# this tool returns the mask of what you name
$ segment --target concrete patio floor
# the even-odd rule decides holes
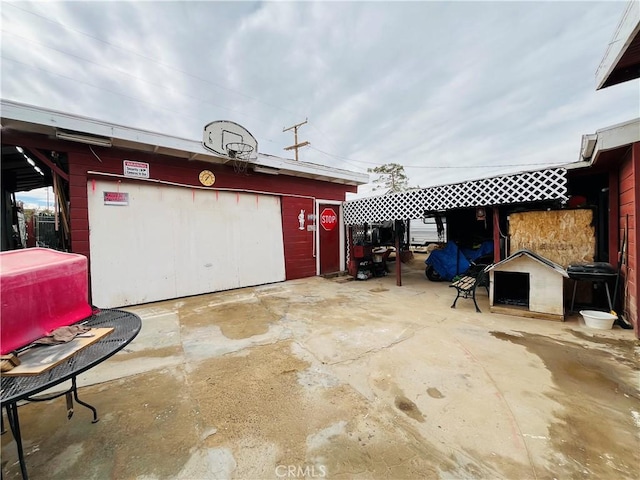
[[[477,295],[482,313],[476,313],[471,300],[459,299],[456,310],[449,307],[456,293],[445,284],[426,281],[420,259],[403,266],[403,287],[395,287],[395,275],[363,281],[313,278],[163,302],[129,308],[143,318],[143,332],[122,352],[80,377],[80,398],[96,406],[101,420],[92,425],[90,411],[77,405],[72,420],[67,420],[64,399],[20,406],[20,417],[29,474],[31,479],[216,479],[341,478],[345,479],[410,478],[562,479],[566,478],[635,479],[640,477],[640,401],[638,343],[629,329],[595,330],[585,327],[576,315],[562,323],[489,313],[488,298],[484,290]],[[2,467],[5,479],[20,478],[15,443],[9,431],[2,436]]]

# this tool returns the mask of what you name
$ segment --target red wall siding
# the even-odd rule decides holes
[[[69,161],[69,192],[70,216],[71,251],[84,255],[89,259],[89,267],[90,269],[89,229],[85,227],[89,225],[88,214],[87,185],[86,166],[81,164]]]
[[[316,275],[316,262],[314,248],[314,231],[307,231],[307,226],[310,222],[307,221],[308,215],[314,213],[314,202],[312,198],[289,197],[282,197],[282,214],[285,260],[286,278],[287,280],[312,276]],[[303,230],[298,229],[300,225],[298,217],[301,210],[304,210],[305,221]]]
[[[236,174],[232,167],[171,157],[111,149],[94,149],[102,161],[98,161],[89,150],[78,146],[79,150],[69,152],[69,165],[77,168],[77,173],[86,175],[86,171],[95,171],[103,173],[123,174],[123,160],[133,160],[150,163],[150,178],[165,181],[202,187],[198,179],[198,175],[203,168],[212,171],[216,177],[215,183],[211,188],[251,190],[296,195],[312,196],[330,200],[345,200],[345,192],[357,192],[357,187],[282,175],[271,175],[248,172],[244,174]]]
[[[619,238],[622,240],[626,226],[627,233],[626,258],[627,264],[622,267],[623,280],[623,290],[626,294],[624,310],[625,316],[634,326],[636,336],[640,339],[640,329],[638,323],[638,298],[640,294],[640,286],[638,280],[638,258],[637,243],[639,230],[637,221],[640,210],[640,188],[638,184],[640,177],[640,143],[636,143],[623,160],[619,172]]]

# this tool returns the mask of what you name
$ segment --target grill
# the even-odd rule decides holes
[[[576,293],[577,281],[589,281],[603,283],[605,287],[610,312],[613,308],[608,282],[616,278],[617,274],[617,270],[610,264],[605,262],[595,262],[591,263],[581,263],[569,265],[567,268],[568,277],[574,280],[574,286],[571,304],[571,310],[573,312]]]
[[[605,281],[616,277],[617,273],[616,269],[611,264],[603,262],[596,262],[592,263],[583,263],[568,265],[567,272],[570,278],[577,280],[594,280]]]

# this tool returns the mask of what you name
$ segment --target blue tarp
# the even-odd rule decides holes
[[[468,260],[473,261],[480,257],[493,253],[494,249],[492,240],[482,242],[482,243],[478,249],[473,249],[463,248],[461,249],[462,253],[466,256]]]
[[[448,242],[442,250],[434,250],[425,261],[425,264],[433,266],[437,273],[445,280],[450,281],[457,275],[462,274],[471,266],[471,262],[482,256],[487,255],[493,252],[493,241],[484,241],[478,249],[460,249],[455,242]]]

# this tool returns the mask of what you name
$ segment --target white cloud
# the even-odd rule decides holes
[[[255,134],[263,153],[288,156],[283,147],[293,144],[293,136],[282,129],[309,118],[309,124],[301,129],[299,140],[309,140],[312,147],[300,151],[302,160],[361,171],[389,161],[405,164],[412,184],[430,185],[476,178],[491,172],[517,170],[576,160],[581,135],[638,116],[639,95],[636,81],[595,92],[595,71],[625,7],[625,2],[90,2],[4,3],[2,11],[2,97],[143,129],[198,139],[204,124],[217,119],[237,120]]]

